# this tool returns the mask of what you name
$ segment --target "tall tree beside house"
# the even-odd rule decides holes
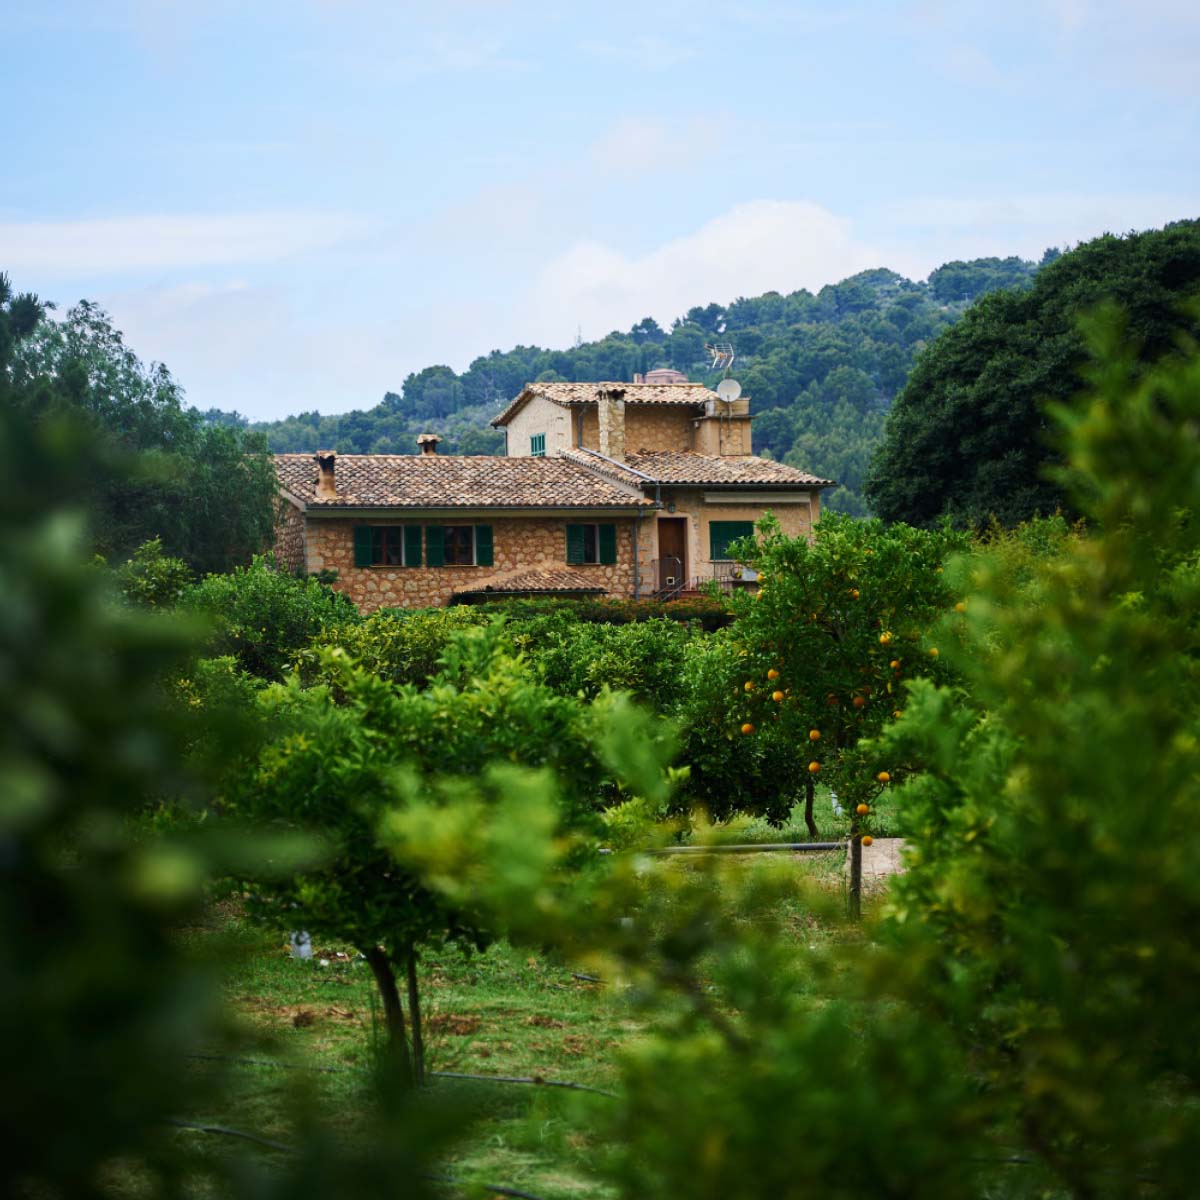
[[[13,405],[37,422],[68,414],[88,429],[101,457],[126,461],[128,470],[109,475],[98,474],[86,504],[97,550],[110,558],[125,559],[142,543],[157,537],[166,553],[185,559],[195,571],[224,571],[268,546],[273,533],[277,489],[264,438],[234,421],[215,420],[185,406],[182,388],[162,363],[143,364],[101,308],[86,301],[73,306],[61,321],[49,319],[35,299],[19,301],[25,326],[13,347],[7,378]]]
[[[919,358],[907,385],[890,411],[884,439],[868,473],[864,493],[876,513],[888,520],[930,526],[944,515],[961,524],[984,523],[993,516],[1010,525],[1070,504],[1052,472],[1062,459],[1047,441],[1052,424],[1047,405],[1070,402],[1085,387],[1086,344],[1078,322],[1091,309],[1113,300],[1125,309],[1128,335],[1143,366],[1176,352],[1179,337],[1200,332],[1200,318],[1190,302],[1200,295],[1200,221],[1193,220],[1126,237],[1105,235],[1056,258],[1043,269],[1027,291],[1001,291],[985,297]]]

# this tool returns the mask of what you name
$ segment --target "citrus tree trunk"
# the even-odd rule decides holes
[[[815,840],[820,836],[814,817],[815,782],[810,774],[805,781],[805,802],[804,817],[809,835]]]
[[[426,1081],[427,1077],[424,1053],[422,1020],[417,973],[417,953],[415,947],[409,946],[406,963],[409,1016],[412,1033],[412,1065],[414,1082],[421,1087]]]
[[[373,974],[381,997],[388,1036],[389,1051],[399,1068],[403,1079],[410,1084],[414,1082],[413,1064],[410,1055],[404,1013],[390,956],[381,946],[373,946],[363,952]]]
[[[851,825],[850,859],[849,910],[851,917],[858,919],[861,915],[862,873],[862,843],[859,819],[854,818]]]

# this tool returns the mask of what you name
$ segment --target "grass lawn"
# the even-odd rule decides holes
[[[250,924],[231,906],[217,906],[208,924],[185,933],[196,954],[218,958],[229,1008],[241,1035],[235,1051],[213,1046],[212,1053],[262,1061],[195,1060],[197,1072],[222,1071],[221,1101],[213,1111],[180,1115],[287,1143],[293,1140],[287,1097],[301,1073],[335,1133],[353,1141],[360,1122],[366,1077],[381,1026],[371,972],[350,947],[317,944],[312,960],[294,960],[282,938]],[[531,1077],[608,1089],[617,1087],[619,1051],[648,1028],[651,1019],[627,992],[576,976],[562,963],[500,942],[482,953],[465,954],[454,948],[424,952],[421,975],[429,1067],[434,1071]],[[437,1078],[432,1087],[452,1090],[477,1118],[462,1143],[443,1165],[445,1172],[459,1179],[517,1187],[551,1200],[612,1195],[597,1179],[607,1151],[599,1129],[609,1097],[552,1087]],[[792,856],[797,870],[832,888],[841,888],[843,853]],[[204,1153],[270,1157],[277,1152],[229,1139],[181,1130]],[[813,939],[812,920],[796,912],[797,936]]]

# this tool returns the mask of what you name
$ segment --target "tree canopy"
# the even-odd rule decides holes
[[[986,296],[920,357],[888,417],[884,439],[873,460],[864,487],[869,504],[884,519],[929,526],[946,514],[959,524],[982,523],[994,516],[1007,526],[1070,505],[1048,469],[1060,461],[1049,439],[1048,402],[1068,403],[1083,390],[1086,346],[1079,319],[1102,304],[1116,302],[1126,313],[1127,336],[1143,366],[1175,351],[1179,335],[1200,331],[1200,321],[1186,303],[1200,292],[1200,221],[1181,221],[1157,230],[1123,236],[1104,235],[1057,258],[1040,271],[1028,291],[1005,290]]]
[[[93,474],[87,496],[80,497],[89,514],[95,546],[105,556],[124,560],[143,542],[159,537],[164,549],[200,571],[224,571],[267,546],[274,526],[276,483],[263,438],[232,419],[213,422],[185,405],[183,390],[162,363],[143,364],[102,309],[86,300],[72,307],[61,320],[50,319],[36,296],[13,296],[6,276],[0,278],[0,393],[7,405],[36,423],[70,418],[74,426],[86,430],[99,459],[124,462],[128,470]]]

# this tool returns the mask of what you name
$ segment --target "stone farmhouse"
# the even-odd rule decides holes
[[[336,571],[335,585],[362,609],[433,606],[509,596],[549,595],[671,598],[707,579],[739,580],[744,572],[729,557],[728,546],[770,510],[788,535],[807,534],[818,517],[821,491],[833,482],[752,455],[748,399],[725,400],[701,384],[639,380],[633,383],[530,383],[492,423],[507,434],[505,456],[439,456],[435,435],[421,435],[418,455],[281,454],[275,457],[283,502],[276,552],[283,565],[301,572]]]

